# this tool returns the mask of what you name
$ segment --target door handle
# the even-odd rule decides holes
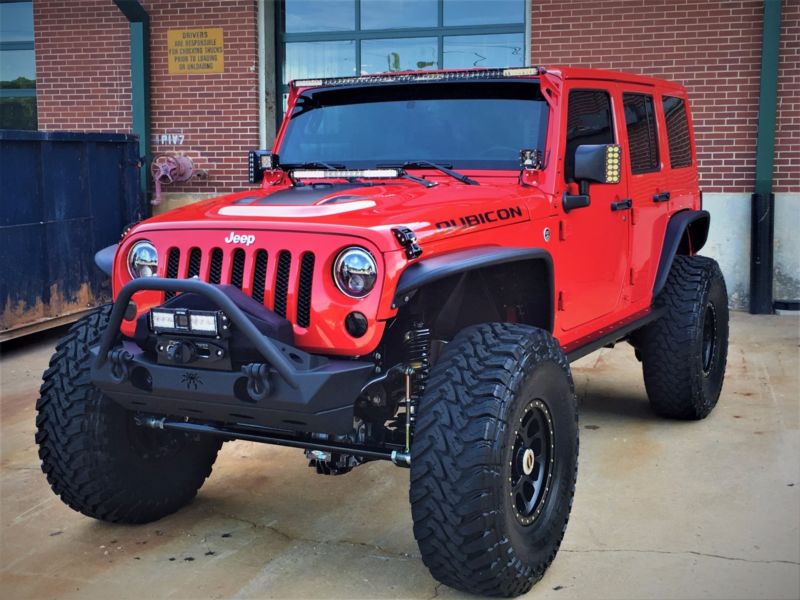
[[[632,199],[628,198],[616,202],[612,202],[610,206],[612,211],[628,210],[632,208]]]
[[[653,195],[653,201],[656,202],[661,202],[668,201],[670,198],[670,192],[666,191],[668,192],[664,192]]]

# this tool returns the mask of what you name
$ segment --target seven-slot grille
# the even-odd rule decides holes
[[[187,250],[173,247],[168,250],[165,278],[187,278],[196,277],[214,284],[230,284],[237,287],[278,314],[301,327],[308,328],[311,323],[311,298],[315,260],[314,252],[291,253],[285,249],[272,253],[264,249],[250,249],[236,248],[230,251],[215,247],[208,253],[196,247]],[[165,298],[171,298],[175,294],[167,291]]]

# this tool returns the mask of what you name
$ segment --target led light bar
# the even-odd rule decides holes
[[[345,77],[295,80],[291,83],[298,88],[364,84],[403,83],[439,81],[450,81],[522,77],[542,75],[546,70],[542,67],[515,67],[502,69],[474,69],[443,72],[436,71],[432,72],[422,71],[402,74],[384,73],[366,75],[351,77]]]
[[[155,308],[150,311],[150,328],[155,334],[166,333],[192,334],[194,335],[215,336],[219,335],[220,330],[225,327],[224,322],[226,318],[221,311],[199,311],[184,309]]]
[[[325,179],[348,178],[399,178],[402,174],[401,169],[391,168],[379,168],[377,169],[349,170],[345,170],[303,169],[291,170],[291,175],[293,178],[306,179]]]

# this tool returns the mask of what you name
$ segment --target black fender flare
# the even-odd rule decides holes
[[[407,303],[414,292],[426,285],[461,273],[507,263],[531,261],[542,261],[546,266],[549,282],[550,309],[548,319],[552,331],[554,312],[553,292],[554,288],[552,256],[545,248],[501,247],[493,246],[480,246],[442,254],[418,261],[408,266],[401,275],[393,299],[393,307],[397,308]]]
[[[704,210],[685,210],[672,215],[665,232],[663,245],[653,289],[654,300],[662,290],[665,284],[675,256],[677,253],[686,254],[693,253],[701,249],[707,241],[710,222],[710,214]]]
[[[112,275],[114,258],[119,244],[113,244],[98,251],[94,256],[95,263],[101,271],[110,277]]]

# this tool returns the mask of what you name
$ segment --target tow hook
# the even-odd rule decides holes
[[[108,353],[108,359],[111,364],[111,377],[114,382],[118,384],[123,382],[129,378],[130,372],[130,363],[133,358],[132,354],[128,351],[124,349],[115,349]]]
[[[247,377],[247,385],[246,387],[248,395],[255,401],[260,401],[268,397],[271,392],[271,386],[269,380],[269,369],[267,365],[262,363],[251,363],[241,367],[242,371]]]

